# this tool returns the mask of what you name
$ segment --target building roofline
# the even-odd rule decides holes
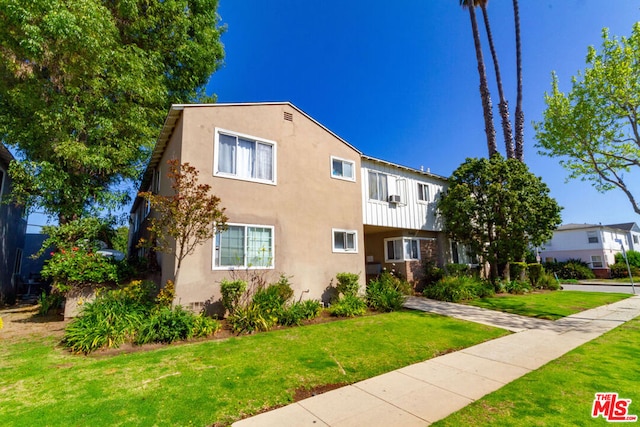
[[[429,171],[425,171],[402,165],[369,156],[362,154],[362,159],[383,164],[411,172],[416,173],[430,177],[446,181],[448,180],[448,178],[437,174],[432,173]]]

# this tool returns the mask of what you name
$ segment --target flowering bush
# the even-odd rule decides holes
[[[118,279],[118,267],[116,262],[98,254],[93,251],[77,247],[73,247],[69,250],[61,249],[57,252],[52,252],[51,257],[45,264],[41,273],[43,277],[52,279],[52,286],[62,293],[66,292],[77,286],[97,284],[117,283]]]

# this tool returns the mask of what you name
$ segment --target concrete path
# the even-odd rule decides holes
[[[640,294],[640,287],[636,283],[633,287],[627,283],[609,283],[605,284],[599,283],[581,283],[579,284],[563,284],[561,285],[564,290],[572,290],[594,292],[624,293],[633,294],[635,289],[635,294]]]
[[[436,313],[517,331],[513,334],[403,368],[313,397],[234,423],[235,427],[271,426],[275,427],[322,426],[344,427],[349,426],[383,427],[396,426],[426,426],[460,409],[483,396],[563,355],[571,350],[640,315],[640,296],[635,296],[623,301],[589,310],[553,322],[496,312],[463,305],[438,302],[412,296],[407,302],[407,307]]]

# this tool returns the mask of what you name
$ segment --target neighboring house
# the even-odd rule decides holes
[[[8,168],[13,156],[4,145],[0,144],[0,303],[10,304],[14,303],[18,292],[19,280],[26,229],[26,221],[23,208],[6,202],[11,189],[11,180],[7,173]]]
[[[606,278],[610,275],[609,266],[615,263],[615,254],[622,252],[621,243],[625,250],[633,248],[630,244],[637,233],[631,231],[634,227],[629,227],[629,231],[618,227],[618,225],[568,224],[559,226],[550,241],[546,242],[540,253],[542,262],[565,261],[571,259],[580,259],[588,264],[597,277]],[[638,225],[634,225],[636,230]]]
[[[228,217],[228,229],[198,248],[182,262],[176,285],[176,302],[196,310],[220,300],[219,281],[235,277],[261,276],[271,283],[282,274],[291,277],[295,299],[326,299],[325,292],[340,272],[360,273],[362,286],[367,272],[379,272],[383,267],[395,269],[413,279],[420,261],[427,258],[443,262],[448,243],[442,235],[440,222],[435,213],[434,201],[446,182],[444,178],[363,156],[359,151],[292,104],[284,103],[176,105],[171,107],[140,188],[167,195],[171,189],[166,173],[168,160],[176,159],[181,163],[188,162],[200,171],[199,180],[212,186],[212,192],[219,197]],[[137,198],[131,210],[130,247],[135,251],[135,243],[146,233],[146,218],[153,214],[142,199]],[[162,270],[162,284],[175,275],[174,255],[158,254],[156,258]],[[137,249],[139,256],[145,255],[145,250]]]
[[[625,249],[628,250],[640,251],[640,228],[635,222],[626,223],[616,224],[607,225],[607,227],[621,230],[624,230],[626,233],[627,242],[629,246],[627,248],[625,245]]]

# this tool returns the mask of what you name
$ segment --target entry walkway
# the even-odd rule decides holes
[[[575,348],[640,315],[640,295],[625,300],[572,315],[554,322],[501,313],[464,305],[438,302],[416,297],[409,298],[406,307],[496,326],[511,330],[516,333],[406,367],[316,396],[234,423],[234,427],[330,426],[334,427],[359,426],[373,427],[406,426],[424,426],[443,418],[487,394],[559,357]]]

